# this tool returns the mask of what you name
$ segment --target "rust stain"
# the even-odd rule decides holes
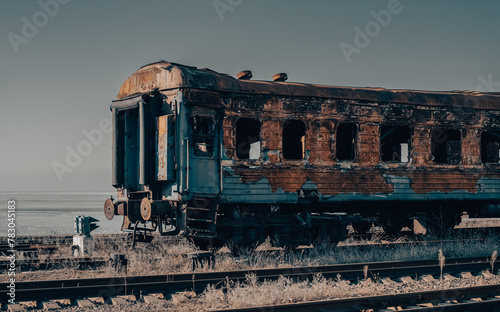
[[[158,161],[158,169],[157,180],[166,180],[167,176],[166,168],[167,166],[167,161],[166,157],[167,151],[167,145],[168,141],[167,134],[168,136],[167,128],[168,116],[160,116],[157,121],[158,143],[158,156],[159,154]]]
[[[392,193],[394,190],[393,185],[387,183],[383,177],[381,172],[371,171],[355,171],[343,172],[336,170],[330,170],[326,169],[320,170],[310,170],[298,168],[276,169],[268,168],[256,169],[236,168],[234,174],[240,176],[243,183],[256,182],[265,177],[269,182],[274,193],[278,188],[282,188],[286,192],[297,192],[308,179],[316,185],[320,193],[326,195],[334,195],[342,193],[349,193],[354,192],[363,194],[382,193]]]
[[[242,183],[256,182],[265,177],[270,183],[273,192],[280,188],[287,192],[297,192],[308,179],[316,185],[320,193],[326,195],[334,195],[345,193],[376,194],[374,193],[390,194],[394,192],[394,184],[388,182],[383,176],[384,172],[366,169],[343,172],[338,170],[324,169],[310,169],[294,168],[280,169],[266,168],[258,169],[236,168],[234,174],[241,177]],[[465,172],[460,173],[456,172],[386,172],[385,173],[400,177],[406,177],[410,179],[410,183],[411,191],[420,194],[438,191],[445,193],[456,191],[466,191],[470,193],[475,193],[478,191],[477,186],[479,175]]]
[[[476,174],[465,172],[434,172],[431,171],[427,172],[404,173],[404,175],[412,179],[411,187],[415,193],[423,194],[435,191],[440,191],[446,193],[459,190],[473,193],[477,193],[477,184],[479,176]]]

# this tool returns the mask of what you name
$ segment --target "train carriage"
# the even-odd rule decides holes
[[[397,234],[404,228],[437,233],[456,224],[464,211],[472,216],[485,217],[500,216],[500,94],[464,91],[442,92],[325,86],[287,82],[286,74],[277,74],[272,81],[254,81],[250,71],[239,72],[238,78],[208,70],[163,61],[142,67],[124,82],[115,101],[111,105],[113,117],[113,185],[117,190],[117,197],[108,199],[104,208],[108,220],[115,215],[124,215],[122,229],[142,233],[158,229],[163,235],[180,235],[192,238],[240,244],[255,244],[269,237],[283,245],[297,245],[319,240],[338,240],[345,237],[347,224],[351,224],[360,232],[366,232],[375,221],[388,233]]]

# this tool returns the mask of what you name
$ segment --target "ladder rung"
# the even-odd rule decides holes
[[[188,230],[191,232],[197,232],[208,233],[215,234],[215,231],[210,230],[206,229],[194,228],[190,227]]]
[[[188,212],[190,210],[208,211],[211,211],[211,209],[209,208],[193,207],[187,207]]]
[[[191,218],[187,218],[187,221],[203,222],[209,223],[213,223],[213,220],[207,219],[203,219]]]

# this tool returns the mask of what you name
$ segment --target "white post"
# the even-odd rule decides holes
[[[401,158],[401,162],[403,163],[407,163],[409,159],[409,150],[408,143],[400,143],[401,153],[400,152]]]

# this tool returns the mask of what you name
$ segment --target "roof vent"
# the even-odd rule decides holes
[[[237,74],[237,78],[240,80],[250,80],[253,76],[252,77],[252,72],[249,70],[246,70],[242,71]]]
[[[287,74],[285,73],[280,73],[273,75],[273,81],[282,82],[286,81],[288,78]]]

